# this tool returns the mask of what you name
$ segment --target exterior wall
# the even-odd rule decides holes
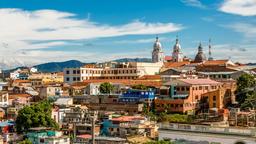
[[[40,80],[42,80],[40,81],[44,84],[51,83],[62,83],[63,81],[63,75],[61,75],[57,73],[35,73],[31,75],[30,74],[29,78],[31,81]]]
[[[216,108],[218,109],[222,109],[224,106],[224,91],[220,89],[218,89],[218,90],[206,93],[201,96],[206,97],[207,97],[207,101],[210,109]]]
[[[119,68],[115,67],[115,68],[110,67],[94,68],[87,68],[83,67],[79,68],[65,68],[64,71],[64,82],[67,83],[81,82],[81,81],[93,79],[135,79],[140,77],[144,75],[154,75],[159,72],[163,64],[162,62],[156,63],[143,63],[131,62],[129,67]]]
[[[143,104],[111,104],[107,103],[101,104],[95,103],[91,103],[87,105],[89,109],[93,110],[104,111],[110,111],[123,112],[127,112],[131,114],[138,113],[142,112],[143,110]]]
[[[0,93],[0,106],[4,107],[8,106],[8,104],[9,94],[7,93]]]
[[[199,102],[201,99],[203,94],[207,93],[211,91],[214,91],[220,88],[220,85],[175,85],[177,86],[173,86],[173,90],[174,90],[177,92],[173,94],[171,93],[170,95],[170,90],[171,88],[166,89],[168,95],[167,99],[156,99],[155,102],[157,111],[180,112],[178,113],[181,113],[192,112],[198,108],[199,108]],[[181,97],[179,99],[179,96],[183,96]]]
[[[62,87],[58,86],[46,86],[48,87],[44,87],[40,88],[40,95],[39,93],[40,97],[45,98],[53,96],[56,96],[61,95],[62,89]]]

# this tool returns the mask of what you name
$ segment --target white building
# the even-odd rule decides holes
[[[39,72],[38,71],[38,69],[34,67],[32,67],[31,69],[30,67],[30,72],[33,73]]]
[[[18,69],[10,73],[10,78],[14,80],[18,79],[21,71],[22,70]]]
[[[154,63],[134,62],[131,62],[127,63],[119,63],[114,66],[115,67],[102,66],[104,65],[94,67],[92,68],[85,67],[75,68],[65,68],[64,71],[64,82],[67,83],[82,82],[80,81],[95,79],[136,79],[142,76],[147,75],[154,75],[158,73],[163,64],[162,62]]]
[[[3,107],[7,107],[8,105],[9,96],[8,92],[0,91],[0,106]]]

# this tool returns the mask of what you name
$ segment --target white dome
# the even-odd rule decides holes
[[[180,46],[179,41],[180,40],[176,39],[176,42],[174,46],[173,47],[173,52],[180,52],[181,48],[181,44]]]
[[[153,46],[155,50],[161,50],[162,46],[157,36],[156,39],[156,40]]]

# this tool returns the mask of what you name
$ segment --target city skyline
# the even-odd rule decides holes
[[[256,62],[254,55],[256,51],[255,47],[256,43],[255,39],[256,31],[255,27],[256,3],[252,0],[237,1],[231,0],[219,0],[212,2],[204,0],[189,0],[159,1],[155,0],[125,1],[120,2],[114,0],[104,1],[94,0],[96,1],[79,0],[75,2],[70,0],[62,1],[58,0],[54,1],[46,0],[25,0],[27,1],[16,0],[11,3],[5,0],[0,2],[0,16],[1,62],[14,60],[27,65],[53,61],[63,61],[72,59],[76,59],[85,62],[101,62],[121,58],[150,58],[156,35],[158,35],[163,47],[165,55],[171,55],[173,45],[177,34],[179,36],[180,42],[184,55],[194,59],[199,42],[201,41],[206,55],[208,52],[208,39],[212,38],[212,54],[215,59],[227,59],[231,58],[234,62]]]

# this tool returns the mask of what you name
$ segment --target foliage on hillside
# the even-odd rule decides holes
[[[237,80],[237,88],[236,95],[237,93],[236,99],[243,109],[244,108],[248,107],[252,108],[254,107],[256,99],[255,100],[256,94],[255,90],[256,86],[256,81],[254,76],[249,74],[242,74]]]
[[[114,86],[110,83],[108,82],[104,82],[106,83],[102,83],[99,88],[100,92],[100,93],[105,94],[109,94],[114,90]]]
[[[58,128],[58,124],[51,118],[52,107],[51,103],[47,101],[44,101],[30,106],[26,106],[19,111],[18,114],[16,121],[16,128],[18,133],[25,132],[34,127],[51,127],[56,129]]]

